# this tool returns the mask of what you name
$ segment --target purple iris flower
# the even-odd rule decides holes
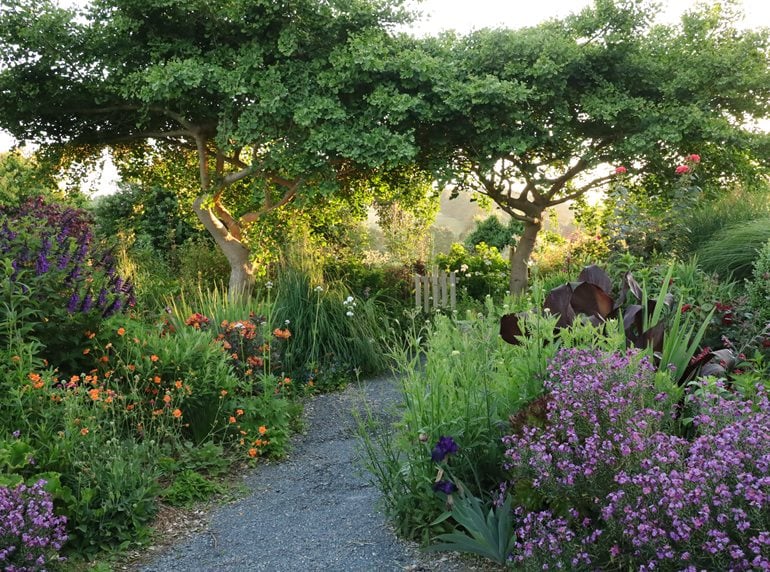
[[[458,452],[459,448],[452,437],[442,436],[432,450],[431,457],[434,462],[442,462],[448,454],[454,454]]]
[[[436,482],[433,486],[433,490],[437,492],[442,492],[448,495],[458,490],[455,484],[450,481],[444,480]]]

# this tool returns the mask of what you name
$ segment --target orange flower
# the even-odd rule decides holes
[[[229,423],[231,423],[231,424],[236,422],[236,418],[234,416],[230,416],[229,419]]]
[[[80,430],[80,434],[84,436],[88,434],[89,433],[89,429],[84,427]]]
[[[182,381],[180,380],[176,380],[174,386],[175,384],[176,389],[182,389],[183,385]]]
[[[287,385],[291,384],[291,379],[289,377],[285,377],[283,381],[284,384]]]
[[[291,336],[291,332],[287,329],[284,329],[276,328],[273,333],[274,336],[279,339],[287,339]]]
[[[109,357],[105,355],[100,358],[101,362],[106,363],[109,361]]]
[[[258,453],[257,449],[253,448],[250,448],[248,452],[248,455],[253,458],[257,456]]]
[[[133,364],[127,364],[126,367],[129,371],[134,372],[136,368],[137,367]]]
[[[71,384],[72,383],[76,383],[80,381],[80,376],[76,375],[72,375],[70,379]]]
[[[15,355],[11,358],[14,363],[18,363],[21,359],[20,356],[16,355]]]
[[[88,391],[88,395],[90,396],[92,400],[97,401],[100,397],[100,393],[99,389],[92,389]]]
[[[90,353],[90,349],[89,348],[85,348],[87,349],[84,349],[82,353],[84,354],[82,355],[86,355]]]
[[[179,408],[173,410],[172,414],[175,418],[179,418],[182,416],[182,412]]]
[[[134,404],[130,404],[126,406],[126,410],[129,411],[133,410],[135,406]]]
[[[28,376],[29,379],[35,383],[40,381],[41,380],[41,376],[39,374],[35,373],[29,373]]]
[[[117,334],[120,336],[124,336],[126,332],[126,330],[122,327],[121,327],[117,330]]]
[[[113,397],[109,396],[103,401],[108,404],[112,403],[113,399]]]
[[[222,397],[226,396],[228,394],[227,390],[223,390],[225,389],[221,390],[220,395]]]
[[[256,439],[253,444],[259,447],[263,446],[264,443],[263,442],[261,439]]]
[[[171,402],[172,399],[170,395],[168,393],[164,395],[163,400],[167,404]]]
[[[153,410],[152,414],[153,416],[157,416],[163,413],[163,410],[161,409],[155,409],[157,410]]]
[[[241,409],[237,409],[236,411],[236,415],[239,416],[243,415],[244,413],[245,412]]]
[[[160,384],[161,382],[161,378],[157,375],[153,377],[153,382],[156,384]]]
[[[224,348],[229,350],[232,347],[230,343],[226,341],[223,341],[222,344]]]
[[[150,356],[150,360],[153,362],[157,362],[159,360],[158,356],[153,354],[153,355]]]
[[[258,428],[260,435],[264,435],[267,431],[267,427],[263,425]]]

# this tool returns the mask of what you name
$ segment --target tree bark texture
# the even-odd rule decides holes
[[[511,249],[510,254],[510,261],[511,271],[509,287],[511,294],[520,294],[526,291],[528,283],[528,262],[534,249],[536,238],[538,233],[542,227],[541,218],[537,217],[534,222],[528,221],[524,223],[524,231],[516,247]]]
[[[232,236],[214,213],[203,205],[205,197],[201,196],[194,201],[194,209],[196,214],[222,251],[227,259],[231,269],[229,281],[228,296],[231,300],[246,299],[251,295],[255,282],[252,263],[250,261],[250,252],[239,240]]]

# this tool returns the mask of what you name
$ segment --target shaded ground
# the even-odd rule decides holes
[[[378,415],[394,411],[400,397],[396,380],[382,377],[351,386],[339,393],[319,396],[308,403],[305,412],[306,434],[296,437],[290,458],[282,462],[260,465],[242,478],[248,494],[229,505],[217,507],[209,515],[189,515],[194,519],[200,517],[199,530],[173,546],[139,569],[145,572],[224,571],[435,571],[448,572],[483,569],[453,556],[421,553],[416,545],[397,539],[376,507],[379,492],[366,479],[354,462],[358,445],[352,411],[361,408],[364,399]]]

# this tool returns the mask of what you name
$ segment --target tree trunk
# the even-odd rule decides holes
[[[246,299],[251,295],[255,281],[252,264],[250,260],[250,252],[241,241],[231,235],[226,228],[210,209],[204,207],[205,196],[199,196],[194,203],[194,209],[198,217],[214,239],[227,259],[231,269],[229,280],[228,296],[230,300],[241,300]]]
[[[510,290],[511,294],[520,294],[525,292],[528,284],[528,262],[533,251],[537,235],[542,226],[540,218],[536,218],[538,222],[534,223],[529,221],[524,223],[524,231],[518,243],[515,248],[511,248],[510,255],[510,264],[511,268],[510,283]]]

